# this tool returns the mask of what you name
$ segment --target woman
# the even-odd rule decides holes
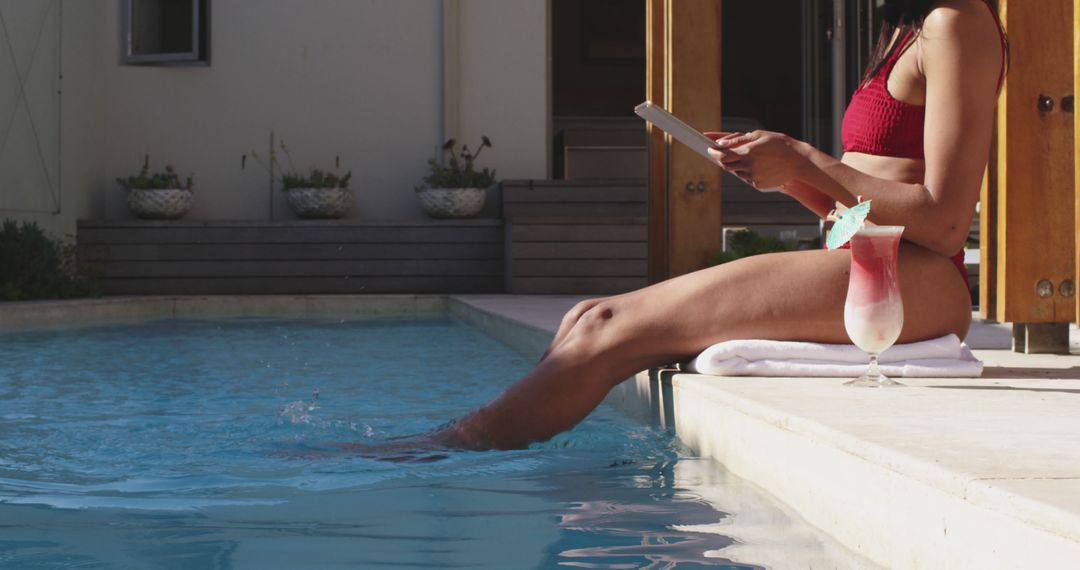
[[[970,325],[970,298],[960,254],[969,228],[989,152],[993,114],[1006,63],[1005,39],[993,8],[984,0],[885,0],[886,21],[874,59],[844,118],[844,156],[839,161],[803,142],[772,132],[717,134],[723,150],[713,153],[719,166],[759,188],[778,187],[823,218],[835,207],[852,206],[861,198],[873,200],[872,224],[906,226],[899,262],[906,323],[899,342],[912,342],[954,333],[963,339]],[[533,370],[490,403],[430,436],[429,441],[452,447],[513,448],[544,440],[575,425],[597,406],[612,387],[643,369],[691,358],[713,343],[734,339],[764,339],[848,343],[843,317],[850,252],[819,250],[755,256],[683,276],[626,294],[582,302],[566,315],[547,353]]]

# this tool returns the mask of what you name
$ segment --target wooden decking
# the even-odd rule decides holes
[[[425,293],[460,293],[501,292],[503,288],[504,228],[501,220],[380,222],[298,221],[278,222],[226,222],[80,221],[77,239],[85,259],[100,267],[103,292],[113,294]]]
[[[503,214],[507,224],[506,292],[516,294],[605,294],[626,292],[647,285],[647,213],[645,179],[627,179],[563,180],[511,180],[502,182]]]
[[[81,221],[77,237],[83,258],[99,267],[103,292],[112,295],[181,294],[462,293],[569,294],[613,294],[646,286],[648,249],[646,182],[643,178],[589,180],[510,180],[502,182],[502,219],[383,221]],[[816,224],[816,218],[785,195],[759,193],[733,177],[724,178],[723,225],[747,226]]]
[[[532,217],[517,217],[507,222],[508,234],[507,292],[518,294],[606,294],[630,291],[647,285],[647,222],[646,218]]]

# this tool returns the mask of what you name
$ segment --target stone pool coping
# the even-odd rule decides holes
[[[219,296],[142,296],[68,300],[0,303],[0,330],[34,327],[60,326],[72,323],[112,322],[153,318],[170,318],[212,315],[234,316],[255,315],[404,315],[441,314],[447,312],[448,299],[447,295],[269,295],[261,296],[223,295]]]
[[[968,341],[987,368],[982,379],[908,380],[909,388],[894,390],[863,390],[844,387],[842,379],[712,377],[668,371],[643,372],[614,391],[607,400],[643,418],[674,428],[681,440],[698,454],[715,458],[736,475],[754,482],[850,549],[888,568],[1080,568],[1080,356],[1022,355],[1010,352],[1010,327],[976,320]],[[545,342],[558,325],[559,318],[578,298],[555,297],[467,296],[452,298],[450,310],[495,335],[518,323],[517,338],[545,329]],[[518,339],[511,344],[529,350],[528,342]]]
[[[719,378],[665,371],[643,372],[613,391],[608,401],[646,420],[673,427],[683,442],[700,454],[718,459],[730,472],[754,482],[852,550],[888,568],[1080,567],[1080,356],[1019,355],[997,348],[1008,343],[1007,331],[990,323],[977,323],[969,339],[988,368],[982,379],[908,381],[910,388],[899,390],[859,390],[843,387],[839,379]],[[59,325],[74,322],[217,315],[356,314],[452,314],[535,358],[544,350],[563,313],[581,298],[564,296],[440,295],[336,296],[283,295],[279,296],[152,297],[0,304],[0,329]]]

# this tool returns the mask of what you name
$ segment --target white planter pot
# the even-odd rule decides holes
[[[191,208],[193,192],[189,189],[139,189],[129,190],[127,194],[127,201],[130,211],[139,218],[150,219],[178,219],[185,215]]]
[[[433,218],[467,218],[479,214],[484,205],[486,194],[486,189],[480,188],[427,188],[416,191],[426,213]]]
[[[350,190],[338,188],[292,188],[287,191],[287,202],[294,213],[301,218],[331,219],[344,217],[350,210],[353,204],[353,195]]]

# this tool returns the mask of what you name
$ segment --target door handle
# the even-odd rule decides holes
[[[1053,111],[1055,104],[1054,99],[1048,95],[1040,94],[1038,98],[1037,105],[1039,111],[1044,114]],[[1061,110],[1067,113],[1074,113],[1074,95],[1069,95],[1064,97],[1060,101],[1060,106]]]

